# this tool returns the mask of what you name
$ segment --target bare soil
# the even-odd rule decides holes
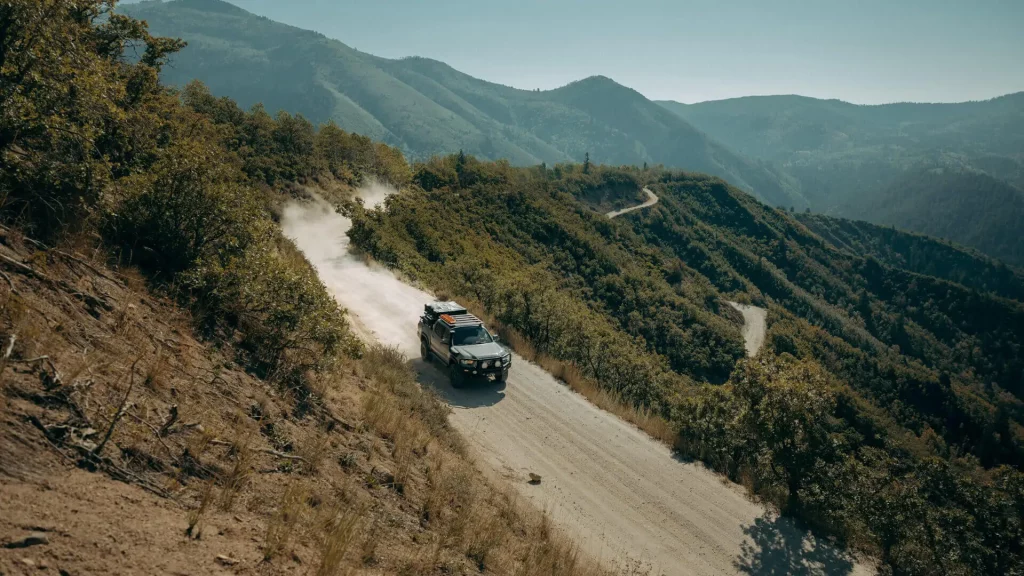
[[[487,481],[473,467],[457,435],[443,425],[427,424],[413,400],[434,411],[434,401],[403,388],[401,358],[386,382],[382,366],[353,360],[343,373],[326,376],[317,398],[282,389],[247,372],[229,334],[206,340],[196,337],[191,318],[172,302],[152,295],[141,277],[130,269],[112,270],[88,244],[52,251],[32,242],[13,230],[0,231],[0,575],[29,574],[460,574],[599,574],[537,513],[517,503],[514,495]],[[35,533],[32,545],[20,547],[18,542]],[[340,550],[337,566],[326,559]]]

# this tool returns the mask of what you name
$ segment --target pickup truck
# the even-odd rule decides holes
[[[435,357],[448,367],[451,383],[454,388],[460,388],[473,379],[492,379],[498,382],[506,382],[511,364],[511,355],[484,326],[480,319],[468,313],[466,309],[454,302],[434,302],[426,305],[418,324],[418,333],[422,358],[429,362]]]

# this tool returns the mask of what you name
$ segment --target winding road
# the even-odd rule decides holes
[[[741,312],[744,319],[744,326],[742,332],[748,357],[755,357],[765,341],[767,310],[750,305],[729,302],[730,306]],[[634,206],[607,213],[606,216],[610,219],[635,211],[651,207],[659,203],[659,197],[648,188],[644,186],[643,190],[649,198],[644,202]]]
[[[611,219],[621,216],[628,213],[653,206],[658,203],[659,199],[658,196],[645,186],[643,190],[646,194],[648,198],[646,201],[641,204],[616,211],[607,212],[606,216]]]
[[[753,357],[757,355],[764,343],[766,334],[766,326],[767,310],[755,306],[733,302],[729,302],[730,306],[742,313],[744,320],[744,326],[742,332],[748,356]]]
[[[432,386],[452,405],[451,423],[467,438],[478,461],[509,480],[526,499],[550,513],[557,525],[571,533],[587,553],[621,567],[627,560],[640,562],[653,575],[724,574],[870,574],[869,570],[747,499],[741,489],[699,465],[678,460],[668,448],[623,421],[593,405],[535,365],[515,355],[508,384],[489,383],[454,391],[439,367],[417,360],[413,362],[424,385]],[[340,304],[348,309],[355,325],[367,335],[399,348],[411,358],[418,357],[416,321],[430,295],[401,282],[388,270],[368,265],[348,252],[348,219],[323,206],[309,203],[287,205],[282,218],[283,230],[307,256]],[[530,472],[542,475],[543,483],[533,486],[524,481]],[[371,206],[381,198],[365,198]]]

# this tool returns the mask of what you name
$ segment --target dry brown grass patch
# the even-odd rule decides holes
[[[308,494],[306,486],[297,481],[290,484],[283,493],[275,511],[268,520],[264,539],[263,552],[264,561],[269,561],[287,551],[290,547],[292,538],[301,519]]]

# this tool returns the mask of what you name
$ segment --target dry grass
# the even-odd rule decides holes
[[[224,477],[220,500],[220,506],[223,511],[232,511],[239,495],[248,484],[252,473],[254,454],[250,447],[251,437],[246,434],[239,434],[230,449],[234,459],[232,467]]]
[[[403,356],[392,349],[376,346],[368,351],[362,370],[375,379],[378,388],[369,390],[364,403],[364,422],[380,435],[393,441],[392,455],[396,470],[396,484],[412,483],[417,469],[423,469],[424,486],[415,492],[405,491],[406,497],[417,500],[420,507],[420,523],[432,534],[405,563],[399,574],[416,574],[450,570],[450,562],[470,560],[477,571],[509,574],[567,576],[605,573],[605,569],[581,558],[578,548],[566,537],[553,529],[547,517],[519,504],[511,488],[499,489],[484,480],[468,458],[458,450],[446,448],[442,439],[451,432],[444,423],[440,430],[424,421],[423,410],[411,409],[416,402],[438,402],[433,398],[420,398],[408,388],[417,386]],[[370,554],[364,551],[364,558],[376,555],[372,546]]]
[[[652,437],[669,445],[673,444],[678,435],[676,431],[666,419],[648,409],[634,406],[622,400],[618,394],[601,387],[591,379],[585,377],[575,365],[542,355],[536,358],[537,364],[589,400],[594,405],[638,427]]]
[[[320,560],[315,576],[334,576],[341,573],[343,561],[348,550],[359,535],[363,520],[362,513],[348,508],[335,508],[331,514],[331,520],[325,528],[319,546]]]
[[[301,464],[302,471],[305,475],[312,476],[320,472],[331,449],[330,437],[314,426],[301,433],[301,437],[295,448],[296,455],[304,459]]]
[[[201,521],[208,510],[214,499],[215,491],[215,484],[212,479],[206,482],[200,495],[200,501],[198,506],[187,511],[187,524],[186,535],[197,539],[201,537],[202,527]]]
[[[270,561],[288,550],[297,527],[302,518],[302,513],[308,493],[307,488],[299,482],[292,482],[282,495],[276,510],[268,522],[265,535],[263,549],[263,557],[265,561]]]

